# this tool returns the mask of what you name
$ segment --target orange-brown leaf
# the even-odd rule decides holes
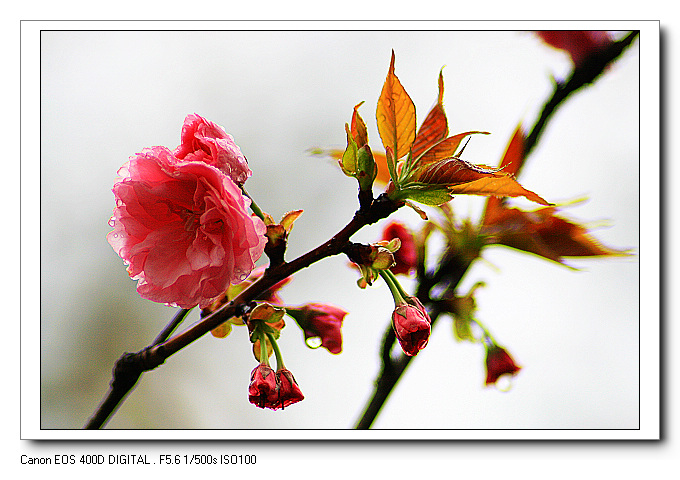
[[[427,150],[423,152],[419,158],[414,155],[415,160],[414,164],[414,168],[421,169],[426,166],[454,156],[463,139],[468,136],[474,134],[488,134],[488,132],[473,131],[469,131],[446,138],[428,148]]]
[[[522,125],[518,125],[507,147],[500,164],[503,171],[513,175],[517,175],[525,160],[524,149],[524,143],[526,138],[521,126]]]
[[[529,212],[513,208],[504,208],[499,210],[493,222],[485,221],[484,234],[489,235],[490,243],[504,245],[541,256],[557,262],[563,263],[562,257],[590,257],[627,255],[626,251],[612,249],[603,245],[590,235],[586,227],[555,215],[556,210],[553,206]]]
[[[408,153],[415,138],[416,124],[415,106],[394,72],[395,55],[393,50],[387,77],[379,98],[376,114],[378,129],[384,147],[395,150],[395,160],[399,159]]]
[[[507,146],[502,159],[500,163],[502,171],[512,175],[517,175],[525,159],[524,148],[525,135],[520,124],[519,124]],[[504,208],[505,199],[498,197],[490,197],[487,201],[483,218],[483,223],[493,222],[495,217],[501,213]]]
[[[351,123],[351,133],[354,139],[357,144],[357,148],[360,148],[367,144],[368,144],[368,139],[367,128],[365,123],[359,114],[357,109],[365,102],[361,102],[354,107]]]
[[[550,205],[543,198],[521,186],[512,176],[499,170],[472,164],[456,158],[450,158],[429,166],[418,179],[418,182],[433,185],[446,185],[451,194],[470,194],[492,196],[507,196],[514,197],[523,196],[532,201],[545,205]]]
[[[439,90],[437,103],[433,106],[419,129],[411,150],[412,156],[416,158],[429,148],[448,136],[448,125],[443,106],[443,95],[444,91],[443,82],[443,75],[441,71],[440,72],[438,84]]]

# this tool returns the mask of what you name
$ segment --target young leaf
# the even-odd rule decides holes
[[[525,135],[520,124],[516,129],[506,148],[506,150],[500,163],[500,169],[508,174],[516,176],[524,162],[524,147]],[[506,199],[498,197],[490,197],[487,201],[483,218],[484,223],[493,222],[495,217],[503,212]]]
[[[555,215],[556,209],[552,207],[544,208],[534,211],[523,211],[516,208],[508,208],[502,207],[496,214],[492,220],[485,218],[482,233],[487,236],[487,244],[498,244],[508,246],[519,250],[538,255],[556,262],[563,263],[563,257],[587,257],[628,255],[626,251],[613,249],[602,245],[589,234],[586,227]]]
[[[516,176],[519,172],[525,160],[524,151],[524,143],[526,138],[521,126],[522,125],[518,125],[507,147],[500,164],[503,171]]]
[[[293,227],[295,221],[300,217],[304,210],[293,210],[295,211],[290,211],[285,214],[282,218],[281,223],[286,233],[290,233]]]
[[[358,148],[360,148],[368,144],[368,139],[367,128],[365,123],[359,114],[357,109],[365,102],[361,102],[354,107],[351,123],[351,133],[356,143]]]
[[[395,157],[395,162],[408,153],[415,138],[416,124],[415,106],[394,72],[395,55],[393,50],[387,77],[378,101],[376,116],[379,134],[385,149],[389,148],[393,150]]]
[[[358,147],[351,132],[349,125],[345,124],[345,128],[347,136],[347,147],[345,151],[342,155],[339,163],[342,171],[348,176],[355,176],[357,169],[357,157]]]
[[[426,150],[448,136],[448,125],[443,106],[443,95],[444,91],[443,80],[443,74],[441,70],[440,73],[438,83],[439,90],[437,103],[432,108],[419,129],[412,147],[411,151],[413,158],[417,158]]]
[[[421,184],[422,185],[415,185],[402,189],[400,195],[405,198],[427,205],[438,206],[448,202],[453,198],[446,186],[435,187]]]
[[[413,170],[415,173],[419,168],[421,173],[426,166],[454,156],[463,139],[469,135],[478,134],[489,134],[489,132],[473,131],[468,131],[447,138],[431,146],[421,154],[419,158],[414,156],[416,159],[413,166]],[[417,174],[414,179],[418,178]]]
[[[523,196],[530,200],[543,205],[550,205],[543,198],[521,186],[512,176],[499,170],[471,164],[455,157],[430,165],[417,180],[428,185],[446,185],[451,194],[469,194],[493,196],[508,196],[512,197]]]

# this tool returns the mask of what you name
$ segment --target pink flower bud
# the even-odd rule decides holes
[[[298,323],[304,332],[305,339],[314,338],[320,338],[322,346],[332,353],[337,354],[341,353],[342,349],[342,338],[341,329],[344,318],[348,312],[340,308],[331,305],[315,303],[310,303],[298,309],[288,307],[287,311]]]
[[[304,399],[304,397],[291,372],[286,369],[281,369],[276,372],[278,383],[278,406],[282,409],[300,401]]]
[[[248,391],[250,404],[251,403],[261,408],[278,409],[279,397],[277,375],[269,365],[260,364],[251,372],[251,380]]]
[[[405,303],[397,306],[394,311],[392,317],[392,323],[397,338],[405,354],[410,356],[414,356],[427,345],[431,330],[431,321],[424,307],[418,299],[414,297],[410,297],[408,301],[413,303]]]
[[[235,143],[233,137],[227,133],[222,127],[196,114],[190,114],[185,119],[181,135],[181,145],[173,152],[178,159],[188,161],[198,161],[206,163],[219,169],[233,180],[236,184],[243,184],[252,173],[248,166],[247,161],[240,149]]]
[[[486,385],[495,384],[500,376],[507,374],[514,375],[519,371],[521,367],[517,366],[512,358],[505,349],[495,344],[487,347],[486,362],[487,376],[486,381]]]

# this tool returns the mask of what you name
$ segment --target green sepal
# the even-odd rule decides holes
[[[251,330],[250,334],[251,342],[254,342],[259,339],[261,334],[269,334],[278,340],[281,330],[286,326],[283,317],[286,312],[285,308],[274,306],[267,303],[263,303],[256,306],[250,314],[248,323]]]

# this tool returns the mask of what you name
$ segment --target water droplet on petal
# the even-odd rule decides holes
[[[321,347],[322,343],[322,341],[320,337],[310,337],[305,340],[305,342],[309,348],[315,349]]]
[[[502,374],[498,379],[494,385],[497,390],[501,392],[506,392],[510,391],[513,385],[513,375],[509,374]]]

